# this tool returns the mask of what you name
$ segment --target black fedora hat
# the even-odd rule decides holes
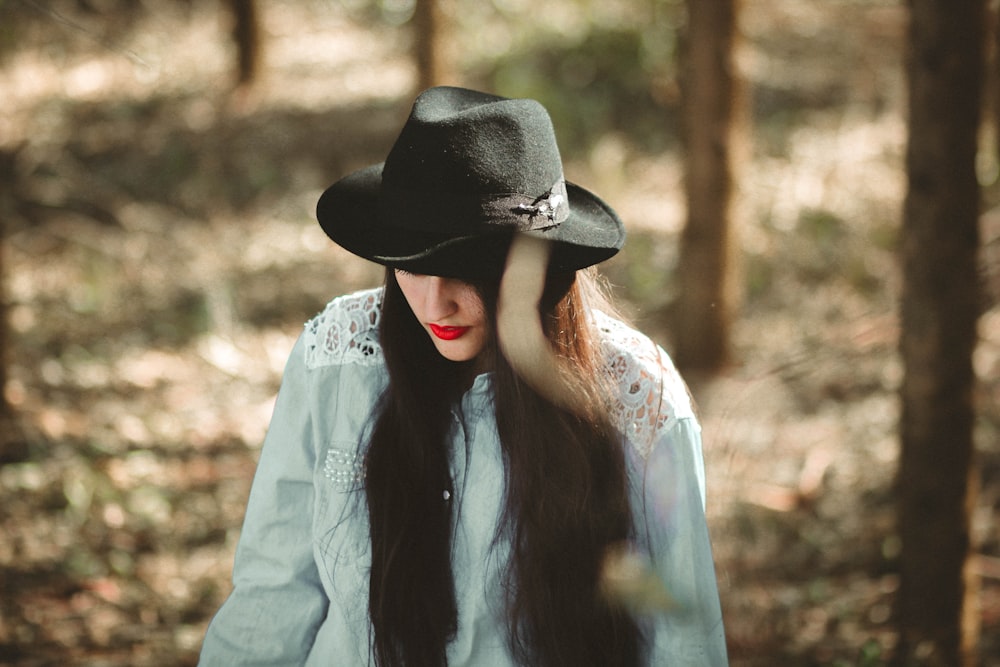
[[[606,260],[621,249],[626,232],[617,214],[595,194],[564,180],[562,164],[550,118],[541,103],[526,99],[510,99],[462,88],[435,87],[421,93],[385,162],[362,169],[337,181],[322,194],[317,205],[317,219],[329,238],[354,254],[386,266],[428,274],[463,277],[497,273],[501,269],[512,234],[520,231],[552,241],[551,271],[574,271]]]

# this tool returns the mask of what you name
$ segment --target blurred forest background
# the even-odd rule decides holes
[[[228,5],[210,0],[0,0],[0,216],[9,324],[7,399],[19,414],[22,446],[0,468],[0,664],[192,665],[208,620],[228,593],[232,558],[251,478],[285,359],[304,322],[337,293],[378,283],[380,271],[331,245],[314,222],[313,207],[321,189],[346,172],[383,158],[409,108],[419,78],[412,54],[412,0],[304,0],[261,4],[262,52],[254,85],[238,87]],[[750,94],[750,144],[739,187],[742,302],[733,331],[736,364],[714,377],[690,377],[704,423],[711,525],[733,665],[881,665],[896,644],[890,614],[899,581],[892,487],[898,455],[898,238],[904,190],[905,5],[885,0],[757,0],[744,8],[738,62]],[[626,249],[606,266],[624,311],[669,350],[679,236],[684,220],[676,53],[684,16],[680,0],[579,0],[448,2],[447,48],[454,83],[543,100],[555,119],[570,179],[599,192],[620,212],[631,234]],[[980,381],[976,430],[979,495],[973,515],[975,566],[980,576],[981,664],[1000,663],[1000,217],[983,215],[983,273],[987,296],[975,366]],[[998,200],[996,151],[984,149],[979,170],[988,208]]]

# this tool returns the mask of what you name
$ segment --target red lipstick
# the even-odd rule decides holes
[[[429,327],[434,335],[440,339],[447,341],[454,340],[462,336],[468,331],[470,327],[448,326],[441,326],[434,324],[429,324]]]

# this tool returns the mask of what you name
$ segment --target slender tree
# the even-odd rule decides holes
[[[263,45],[258,6],[254,0],[228,0],[228,5],[232,18],[232,25],[231,34],[237,53],[236,84],[241,87],[249,86],[256,80],[259,75],[263,57]]]
[[[682,238],[678,272],[679,294],[674,306],[671,327],[674,333],[675,353],[679,365],[690,370],[714,371],[731,361],[730,329],[740,290],[735,266],[734,209],[738,167],[742,143],[745,139],[742,84],[735,64],[738,29],[739,0],[686,0],[688,26],[683,50],[682,84],[685,149],[685,187],[687,219]]]
[[[12,410],[6,397],[8,349],[6,279],[4,262],[5,256],[5,232],[4,223],[0,220],[0,424],[5,423],[12,414]],[[0,441],[0,460],[4,457],[1,449],[5,446]]]
[[[6,463],[23,459],[28,455],[28,447],[16,412],[7,399],[6,391],[8,378],[9,344],[9,336],[7,306],[5,254],[5,239],[8,225],[14,214],[13,187],[0,188],[0,465]],[[12,151],[0,151],[0,181],[11,187],[17,177],[16,161],[19,149]]]
[[[909,93],[909,136],[906,156],[907,188],[904,206],[901,254],[903,278],[900,351],[905,369],[901,390],[901,451],[897,484],[900,535],[903,547],[900,560],[901,582],[896,609],[900,640],[897,663],[903,665],[974,665],[978,628],[975,600],[978,585],[970,573],[970,509],[974,501],[973,466],[974,375],[972,361],[980,303],[977,265],[980,194],[975,168],[983,77],[985,0],[910,0],[909,52],[907,66]]]
[[[414,38],[414,52],[418,73],[418,90],[423,90],[429,87],[446,83],[449,75],[449,69],[446,62],[443,34],[445,30],[445,20],[439,0],[416,0],[413,20]]]
[[[995,3],[987,3],[987,14],[989,18],[986,24],[986,34],[987,68],[984,83],[983,95],[987,102],[985,106],[986,112],[993,125],[993,142],[994,159],[1000,162],[1000,7]]]

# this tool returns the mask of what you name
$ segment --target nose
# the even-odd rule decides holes
[[[454,280],[437,276],[428,276],[427,279],[424,305],[427,317],[431,321],[443,320],[456,312],[458,305],[454,295]]]

